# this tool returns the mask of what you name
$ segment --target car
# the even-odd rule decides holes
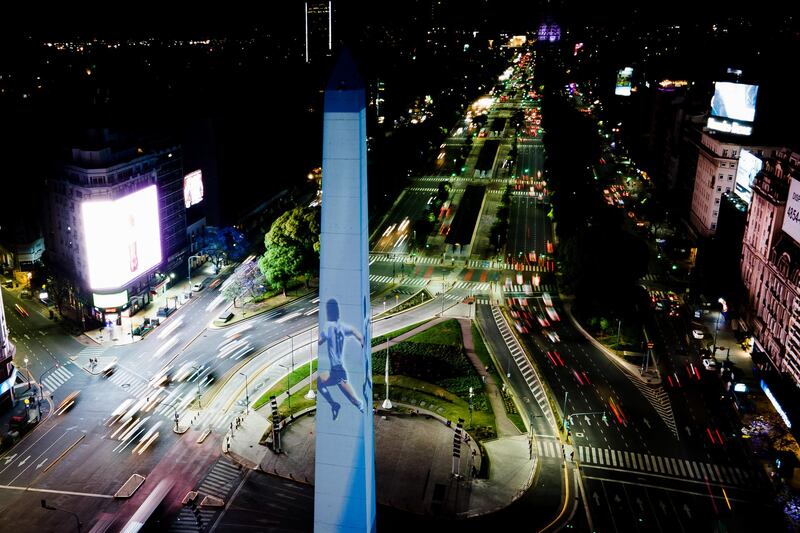
[[[693,331],[692,329],[692,335],[695,339],[702,340],[704,337],[704,333],[703,331],[698,329],[694,329]]]
[[[556,343],[560,341],[560,340],[559,336],[555,332],[548,330],[542,330],[542,332],[552,343]]]
[[[702,359],[702,363],[705,369],[711,371],[717,370],[719,366],[716,360],[714,359],[708,358],[706,359]]]
[[[545,292],[543,293],[542,294],[542,298],[544,303],[546,307],[552,307],[553,305],[552,299],[549,293]]]
[[[29,317],[29,313],[21,306],[18,304],[14,304],[14,307],[17,313],[22,317]]]
[[[194,292],[198,292],[202,290],[203,290],[203,284],[199,282],[198,283],[194,283],[192,286],[192,291]]]
[[[546,312],[549,318],[554,321],[560,321],[560,318],[556,311],[554,307],[546,307]]]

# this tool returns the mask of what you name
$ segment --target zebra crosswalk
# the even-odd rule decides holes
[[[480,282],[476,282],[462,281],[460,282],[456,282],[453,286],[453,288],[467,289],[473,291],[486,291],[490,289],[490,283]]]
[[[197,488],[199,504],[205,496],[212,496],[225,501],[230,493],[236,485],[242,474],[241,469],[225,458],[220,458],[213,466]],[[222,509],[211,507],[202,507],[198,505],[197,510],[193,511],[189,506],[183,506],[169,530],[172,533],[185,533],[192,532],[196,533],[207,530],[215,517]]]
[[[58,366],[48,373],[45,376],[42,380],[42,384],[46,390],[52,393],[70,379],[74,374],[63,366]]]
[[[523,272],[545,273],[548,270],[543,266],[537,265],[501,262],[485,260],[467,260],[467,268],[493,269],[504,270],[513,270]]]
[[[129,394],[138,398],[148,393],[152,389],[146,380],[121,366],[117,365],[113,374],[108,379],[110,382],[123,389]]]
[[[655,282],[657,282],[662,281],[662,277],[660,275],[656,274],[647,274],[641,278],[640,279],[644,281]]]
[[[89,346],[84,348],[76,354],[76,358],[86,357],[95,358],[103,355],[107,349],[106,347],[98,346]]]
[[[369,265],[377,261],[384,262],[394,262],[422,264],[439,264],[443,261],[441,257],[415,256],[412,257],[410,254],[399,254],[374,252],[369,255]]]
[[[686,479],[695,481],[710,482],[726,485],[736,485],[756,488],[766,481],[758,472],[738,467],[663,456],[579,445],[575,458],[585,465],[594,465]],[[548,457],[561,457],[560,443],[555,441],[537,440],[539,454]]]
[[[369,276],[369,281],[372,283],[380,283],[385,284],[396,283],[400,285],[415,286],[423,286],[428,284],[430,280],[423,278],[414,278],[412,277],[401,279],[397,277],[378,275],[373,274]]]
[[[557,292],[556,286],[552,284],[542,284],[537,287],[534,287],[526,285],[518,285],[514,284],[512,285],[507,285],[503,288],[505,293],[518,293],[525,294],[541,292]]]

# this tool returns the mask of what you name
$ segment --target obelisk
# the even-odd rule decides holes
[[[319,354],[317,390],[314,524],[316,532],[369,532],[375,529],[374,435],[373,431],[368,252],[366,108],[364,84],[347,49],[341,52],[324,94],[320,271]]]

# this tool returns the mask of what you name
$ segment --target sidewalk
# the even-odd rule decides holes
[[[200,293],[191,292],[191,286],[202,281],[211,276],[215,276],[212,262],[208,262],[194,270],[190,282],[186,280],[177,282],[171,287],[157,296],[144,308],[131,317],[121,316],[121,325],[114,324],[110,327],[85,331],[82,335],[78,335],[78,341],[85,345],[92,346],[116,346],[129,344],[141,340],[145,335],[133,335],[133,331],[144,326],[145,319],[156,319],[162,324],[173,316],[178,310],[194,301]],[[168,308],[172,309],[166,317],[157,315],[160,308]],[[223,271],[228,267],[223,267]],[[209,289],[204,287],[204,291]]]

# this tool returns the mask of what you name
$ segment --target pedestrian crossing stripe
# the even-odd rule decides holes
[[[767,481],[757,473],[741,467],[706,463],[698,460],[691,460],[632,452],[578,445],[576,457],[583,465],[593,465],[675,477],[704,482],[706,481],[726,485],[748,486],[754,488]],[[540,456],[558,458],[563,457],[559,442],[549,440],[537,440],[537,449]]]
[[[639,379],[631,375],[626,371],[622,371],[628,380],[634,384],[653,407],[661,418],[677,439],[679,439],[679,434],[669,398],[662,386],[654,386],[644,383]]]
[[[42,379],[42,383],[48,391],[53,392],[70,379],[74,374],[62,366],[60,366],[53,370]]]
[[[455,288],[485,291],[490,289],[490,283],[475,282],[461,281],[462,282],[457,282],[452,286]]]
[[[376,252],[369,254],[369,263],[371,264],[377,261],[380,262],[398,263],[431,264],[439,264],[443,261],[441,257],[415,256],[413,257],[408,254],[391,254]]]
[[[532,393],[550,426],[555,428],[555,418],[549,403],[541,385],[541,380],[523,350],[516,338],[511,331],[498,306],[492,306],[492,312],[495,323],[513,360],[522,374],[530,391]]]
[[[406,278],[404,279],[394,278],[390,276],[370,275],[368,280],[372,283],[381,283],[385,284],[396,283],[400,285],[413,286],[422,286],[427,285],[430,281],[429,279],[421,278]]]
[[[239,478],[241,474],[240,470],[226,459],[219,459],[207,474],[197,489],[201,499],[206,495],[210,495],[225,500]],[[188,506],[183,506],[175,520],[168,531],[172,533],[195,533],[206,530],[213,521],[216,515],[221,512],[222,508],[214,508],[198,507],[194,510]],[[202,524],[198,524],[198,518],[201,520]]]
[[[118,365],[113,373],[107,380],[126,391],[127,393],[136,398],[143,397],[152,390],[148,382],[138,376]]]
[[[662,279],[660,275],[656,274],[648,274],[639,279],[646,281],[655,282],[661,281]]]
[[[522,272],[544,273],[547,271],[545,267],[539,265],[521,264],[510,263],[482,260],[469,260],[467,263],[468,268],[506,270],[512,270]]]
[[[513,285],[505,286],[502,290],[506,293],[511,293],[528,294],[546,292],[557,292],[555,285],[549,284],[542,284],[537,287],[532,287],[528,290],[525,289],[526,286],[518,285]]]

